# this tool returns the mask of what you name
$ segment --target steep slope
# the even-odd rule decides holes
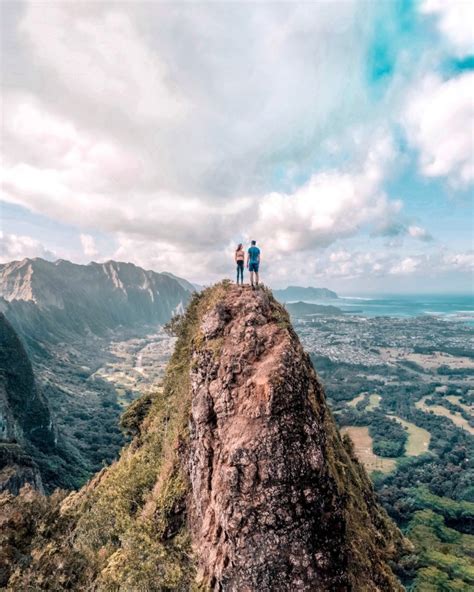
[[[56,435],[47,404],[37,387],[34,378],[31,364],[20,340],[2,313],[0,313],[0,491],[7,489],[16,493],[24,484],[29,483],[42,490],[41,474],[31,455],[32,448],[47,452],[53,451],[56,446]]]
[[[69,332],[83,334],[88,332],[103,334],[107,329],[138,324],[167,322],[174,312],[183,310],[192,293],[176,280],[166,275],[144,270],[132,264],[110,261],[100,264],[78,265],[62,260],[53,263],[40,259],[25,259],[0,265],[0,295],[10,303],[5,313],[22,335],[43,339],[62,340]]]
[[[2,556],[9,590],[26,589],[34,583],[37,589],[153,590],[292,591],[383,591],[402,590],[388,564],[404,546],[402,536],[378,505],[369,479],[355,458],[349,441],[342,442],[325,402],[322,387],[289,322],[287,313],[266,290],[255,292],[223,283],[194,296],[184,319],[174,324],[179,338],[168,368],[162,391],[134,402],[125,415],[122,424],[135,438],[116,463],[103,471],[79,492],[45,507],[44,500],[34,501],[31,494],[3,500],[4,530],[23,528],[29,535],[21,542],[23,570],[15,570],[7,544]],[[20,504],[23,524],[14,509]],[[51,528],[40,527],[47,520]]]
[[[201,291],[204,287],[199,285],[192,283],[185,279],[179,277],[169,272],[164,271],[166,272],[161,272],[163,276],[164,275],[167,276],[177,281],[182,287],[190,292]]]

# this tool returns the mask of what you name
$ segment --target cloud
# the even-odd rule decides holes
[[[261,199],[252,232],[253,236],[262,237],[272,251],[283,252],[308,249],[320,246],[326,246],[340,238],[352,236],[362,229],[374,224],[383,226],[389,220],[396,217],[401,207],[401,202],[390,201],[381,188],[386,168],[390,165],[393,158],[393,147],[389,137],[382,134],[380,138],[372,138],[372,143],[365,161],[359,170],[344,171],[338,170],[315,174],[293,194],[270,193]]]
[[[453,184],[466,186],[474,181],[474,102],[472,94],[474,86],[474,73],[469,72],[454,78],[444,80],[435,75],[427,75],[409,96],[402,119],[409,141],[419,152],[419,161],[421,172],[428,177],[447,177]]]
[[[6,138],[23,154],[28,156],[28,162],[5,161],[3,185],[6,199],[67,223],[119,234],[137,240],[159,241],[173,251],[178,247],[185,252],[197,250],[211,251],[227,244],[230,238],[248,238],[252,235],[264,240],[273,251],[304,249],[327,245],[341,237],[351,236],[371,225],[383,225],[397,216],[401,206],[400,202],[389,200],[381,188],[385,172],[392,164],[394,151],[389,135],[381,132],[363,142],[358,138],[361,163],[315,174],[292,193],[270,192],[257,197],[246,195],[217,199],[146,190],[134,186],[134,179],[142,174],[142,163],[120,145],[79,130],[74,123],[49,112],[29,95],[15,95],[6,102]],[[115,182],[119,188],[113,191]]]
[[[413,42],[419,20],[407,34],[406,19],[414,14],[389,2],[359,4],[355,2],[281,3],[197,3],[110,2],[27,2],[14,12],[12,2],[5,5],[6,25],[3,88],[3,199],[78,229],[84,254],[95,258],[106,249],[108,255],[157,269],[169,269],[198,281],[226,274],[235,241],[257,238],[271,256],[267,269],[272,278],[296,277],[308,271],[308,260],[327,265],[321,251],[356,236],[407,236],[423,242],[431,239],[418,217],[405,218],[400,200],[391,198],[386,189],[387,180],[400,163],[394,128],[400,118],[411,144],[419,151],[421,173],[433,177],[448,177],[453,183],[466,184],[473,179],[466,137],[468,129],[467,83],[445,81],[435,75],[417,76],[427,64],[413,66],[413,54],[423,50],[423,41]],[[330,262],[337,273],[385,273],[398,262],[377,255],[359,255],[355,261]],[[442,25],[445,10],[424,6],[426,17]],[[404,94],[413,79],[417,82],[406,100]]]
[[[83,183],[99,184],[119,201],[124,193],[139,195],[142,202],[152,193],[162,193],[169,199],[196,198],[213,204],[244,195],[259,195],[277,189],[275,180],[283,170],[294,178],[310,177],[327,136],[343,132],[353,124],[355,112],[368,122],[374,116],[374,105],[366,80],[366,56],[372,42],[372,30],[366,21],[386,8],[369,5],[361,12],[353,2],[340,3],[322,2],[315,5],[292,3],[224,4],[98,2],[87,5],[80,3],[42,3],[28,1],[13,34],[10,51],[16,50],[16,67],[6,71],[5,80],[11,81],[6,94],[19,87],[37,99],[34,110],[45,115],[45,124],[53,115],[59,123],[50,127],[49,145],[63,142],[61,127],[73,128],[73,138],[81,144],[94,142],[120,153],[120,160],[130,172],[126,181],[119,175],[88,171]],[[31,166],[38,161],[53,174],[56,167],[53,154],[38,155],[19,150],[16,158]],[[93,169],[93,153],[87,161]]]
[[[445,269],[453,269],[461,271],[472,272],[474,271],[474,250],[458,253],[445,253],[442,259],[442,263]]]
[[[0,261],[5,262],[13,260],[21,260],[25,258],[39,257],[51,260],[55,260],[56,256],[53,252],[44,246],[41,242],[30,237],[13,234],[8,234],[0,230]]]
[[[394,264],[387,272],[393,275],[401,275],[412,274],[418,271],[422,262],[422,258],[409,256],[402,259]]]
[[[97,248],[95,243],[95,239],[90,235],[84,234],[80,234],[80,240],[83,250],[84,254],[88,257],[92,258],[96,258],[99,256],[99,252]]]
[[[132,17],[112,3],[108,11],[101,2],[95,5],[51,3],[34,2],[28,2],[19,30],[29,41],[34,52],[42,67],[51,72],[74,94],[87,100],[100,101],[108,97],[107,105],[125,116],[132,116],[144,123],[164,124],[179,119],[185,115],[187,108],[186,100],[173,83],[169,70],[157,53],[145,43]]]
[[[421,278],[428,276],[436,276],[442,273],[472,273],[474,269],[474,251],[457,252],[448,251],[422,252],[400,252],[396,250],[380,251],[366,251],[341,249],[318,255],[310,264],[309,274],[319,278],[331,279],[354,280],[360,278],[368,280],[374,277],[386,278],[390,276],[414,276]]]
[[[415,225],[412,225],[408,227],[408,234],[413,238],[424,241],[429,241],[433,240],[433,238],[431,234],[425,229],[419,226]]]
[[[448,40],[453,48],[459,56],[464,56],[472,52],[474,41],[474,33],[472,24],[474,21],[474,4],[469,0],[424,0],[420,5],[420,12],[426,15],[435,16],[437,19],[437,25],[440,31]]]

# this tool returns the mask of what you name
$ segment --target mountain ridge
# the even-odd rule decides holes
[[[35,502],[30,493],[6,501],[2,507],[16,529],[29,532],[22,572],[9,563],[7,590],[26,589],[34,582],[39,590],[66,584],[74,590],[163,590],[262,591],[319,590],[402,591],[387,562],[396,558],[405,540],[378,504],[367,474],[355,458],[349,439],[341,440],[325,402],[323,389],[292,327],[286,312],[265,289],[256,292],[222,283],[193,296],[185,316],[173,322],[178,339],[161,391],[145,396],[133,403],[124,415],[122,425],[134,438],[115,463],[105,469],[80,490],[67,497]],[[18,515],[17,506],[29,509]],[[49,519],[49,530],[40,526]]]
[[[314,300],[325,299],[338,299],[337,293],[326,288],[305,287],[297,286],[289,286],[283,289],[278,289],[273,291],[275,298],[281,302]]]
[[[3,299],[2,309],[18,331],[26,338],[50,339],[61,338],[69,332],[78,334],[93,333],[102,335],[109,329],[137,324],[164,324],[176,313],[183,312],[192,292],[175,279],[167,275],[145,270],[133,264],[113,261],[81,265],[62,260],[53,263],[40,258],[12,262],[0,265],[0,295]]]

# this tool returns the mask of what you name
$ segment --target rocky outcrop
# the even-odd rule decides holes
[[[56,446],[56,434],[47,403],[36,385],[30,361],[22,344],[9,322],[5,318],[0,312],[0,490],[7,489],[17,493],[23,484],[29,483],[41,489],[41,479],[39,471],[30,454],[30,449],[36,449],[46,453],[54,451]]]
[[[28,522],[27,532],[40,532],[29,545],[21,574],[8,559],[9,589],[57,589],[61,582],[76,590],[207,590],[227,592],[347,591],[367,592],[403,590],[389,566],[404,545],[403,537],[378,504],[367,475],[353,455],[350,440],[342,441],[325,402],[323,389],[292,328],[287,314],[266,289],[257,292],[223,283],[194,296],[185,317],[174,325],[179,338],[161,391],[135,402],[124,417],[123,425],[135,438],[116,463],[104,470],[83,489],[62,501],[58,518],[45,529]],[[41,502],[38,510],[28,515],[50,515],[58,509],[46,510]],[[2,508],[6,516],[11,512],[9,498]]]
[[[370,484],[363,470],[344,448],[324,400],[322,388],[310,363],[284,313],[267,292],[234,288],[202,318],[201,331],[206,346],[194,352],[191,375],[192,410],[187,469],[191,485],[190,525],[201,578],[214,590],[240,591],[313,590],[394,590],[399,588],[385,561],[398,534],[377,504]]]

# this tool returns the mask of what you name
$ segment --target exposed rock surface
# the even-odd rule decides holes
[[[38,470],[29,453],[31,447],[46,452],[54,451],[56,444],[56,435],[47,403],[36,385],[31,365],[24,347],[9,322],[5,318],[0,312],[0,490],[7,489],[17,493],[23,484],[29,483],[41,489],[41,478]]]
[[[347,456],[325,403],[322,389],[309,360],[283,313],[267,293],[235,288],[201,320],[201,330],[205,340],[218,340],[218,355],[206,346],[194,353],[191,376],[192,406],[188,469],[192,488],[191,529],[202,577],[213,590],[241,591],[312,590],[335,590],[364,589],[398,589],[393,577],[381,558],[382,550],[390,546],[390,527],[384,513],[378,508],[370,485],[362,469]]]
[[[342,442],[325,402],[322,387],[291,326],[288,315],[266,289],[256,292],[222,283],[193,297],[184,320],[177,325],[178,341],[161,391],[136,401],[125,414],[122,424],[135,438],[116,463],[104,470],[80,491],[50,505],[22,498],[2,502],[6,528],[22,529],[29,534],[22,546],[22,570],[17,570],[10,547],[5,554],[4,580],[7,589],[58,589],[135,591],[202,590],[229,592],[351,591],[356,592],[398,591],[402,589],[389,566],[404,544],[401,534],[379,506],[366,473],[354,457],[349,441]],[[21,504],[27,517],[19,526],[15,504]]]

